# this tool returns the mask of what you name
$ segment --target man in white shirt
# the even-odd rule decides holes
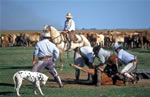
[[[93,52],[93,48],[89,46],[83,46],[85,47],[77,48],[75,49],[74,58],[74,63],[79,66],[82,67],[84,67],[86,65],[90,68],[94,68],[93,64],[94,60]],[[80,70],[78,69],[76,69],[75,74],[76,81],[80,80],[79,79],[80,74]],[[88,80],[91,80],[91,76],[92,75],[88,74]]]
[[[69,42],[69,49],[71,46],[71,41],[77,41],[78,40],[75,34],[75,23],[73,19],[72,18],[71,13],[67,13],[66,17],[67,21],[66,19],[63,32],[64,33],[66,38]],[[70,34],[69,35],[69,37],[68,37],[66,33]]]
[[[56,58],[57,60],[59,56],[59,50],[56,46],[56,45],[51,42],[50,41],[51,37],[50,39],[50,33],[44,33],[43,36],[43,40],[42,40],[38,42],[37,43],[35,47],[35,49],[33,55],[33,67],[32,71],[35,72],[41,72],[39,71],[43,69],[43,68],[47,69],[49,73],[53,76],[58,83],[60,88],[64,87],[63,86],[63,85],[59,76],[54,66],[55,66],[54,60],[55,62]],[[36,59],[38,56],[38,60],[39,59],[37,63],[36,64]]]
[[[67,13],[66,18],[68,20],[65,21],[64,30],[65,31],[70,31],[68,32],[75,31],[75,23],[73,19],[72,18],[71,13]]]

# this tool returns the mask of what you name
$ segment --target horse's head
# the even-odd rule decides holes
[[[44,32],[48,32],[53,36],[60,34],[53,26],[49,25],[44,25],[43,33]]]
[[[57,29],[50,25],[44,25],[43,33],[50,33],[51,39],[52,37],[52,42],[54,43],[58,43],[62,40],[60,36],[61,36],[59,31]]]
[[[45,26],[44,24],[44,27],[43,32],[47,32],[51,31],[51,26],[46,24]]]

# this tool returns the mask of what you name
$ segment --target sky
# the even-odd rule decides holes
[[[64,26],[64,23],[66,19],[65,16],[69,11],[72,15],[76,26],[76,30],[83,29],[81,28],[90,29],[94,28],[99,29],[143,29],[150,28],[150,0],[0,0],[0,30],[42,30],[45,24],[47,24],[52,26],[59,30],[63,30]]]

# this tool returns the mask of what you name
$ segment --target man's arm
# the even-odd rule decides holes
[[[37,56],[33,55],[33,63],[32,61],[33,67],[36,63],[36,60]]]
[[[36,59],[39,52],[39,46],[36,44],[33,54],[33,63],[32,61],[33,67],[36,62]]]
[[[55,47],[53,51],[53,60],[56,61],[54,60],[58,59],[59,55],[59,49],[55,46],[53,47]]]

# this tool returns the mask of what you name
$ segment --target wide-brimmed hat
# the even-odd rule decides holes
[[[114,51],[121,47],[123,45],[115,45],[113,48]]]
[[[48,32],[46,32],[42,34],[44,38],[45,37],[51,37],[50,33]]]
[[[71,13],[67,13],[66,18],[72,18]]]

